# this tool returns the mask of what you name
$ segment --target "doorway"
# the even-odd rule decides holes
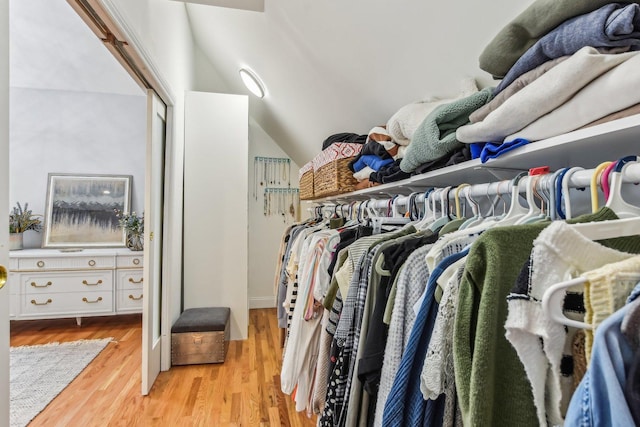
[[[11,118],[10,203],[26,204],[37,213],[45,213],[46,178],[41,178],[51,172],[74,173],[91,173],[132,176],[131,210],[141,212],[151,205],[162,210],[162,190],[163,166],[154,172],[160,177],[160,195],[151,200],[148,189],[147,151],[148,141],[147,100],[148,96],[109,52],[67,3],[41,0],[30,2],[11,1],[11,79],[10,86]],[[162,232],[162,214],[147,243],[160,242],[155,260],[145,260],[145,278],[157,283],[161,282]],[[25,248],[40,247],[41,235],[33,232],[26,235]],[[154,335],[158,341],[160,316],[156,315]],[[159,314],[160,292],[156,292],[155,312]],[[166,115],[160,130],[164,144]],[[159,149],[162,164],[164,155],[164,145]],[[66,56],[71,52],[76,56],[75,62]]]

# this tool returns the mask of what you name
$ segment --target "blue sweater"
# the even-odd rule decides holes
[[[420,377],[438,311],[438,304],[435,299],[436,281],[449,266],[468,254],[469,250],[467,249],[459,253],[449,256],[436,266],[430,276],[426,289],[426,293],[414,324],[395,379],[384,408],[382,424],[386,427],[423,426],[421,425],[441,426],[444,413],[444,402],[445,396],[441,395],[436,401],[425,401],[420,390]]]

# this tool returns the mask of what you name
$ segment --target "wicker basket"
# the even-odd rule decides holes
[[[300,179],[299,187],[300,195],[300,200],[308,200],[314,198],[314,173],[313,169],[312,169],[305,172]]]
[[[314,173],[314,197],[324,197],[354,191],[358,180],[353,177],[353,173],[348,167],[349,162],[354,158],[350,157],[332,161],[318,168]]]

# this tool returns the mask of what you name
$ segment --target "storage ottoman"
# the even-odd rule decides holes
[[[220,363],[224,362],[228,347],[230,332],[229,328],[230,308],[226,307],[207,307],[205,308],[193,308],[185,310],[172,327],[171,332],[172,365],[180,365],[214,363]]]

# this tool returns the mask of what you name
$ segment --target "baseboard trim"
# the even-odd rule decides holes
[[[272,308],[276,307],[275,297],[270,296],[268,297],[255,297],[249,298],[249,308],[252,309],[268,308]]]

